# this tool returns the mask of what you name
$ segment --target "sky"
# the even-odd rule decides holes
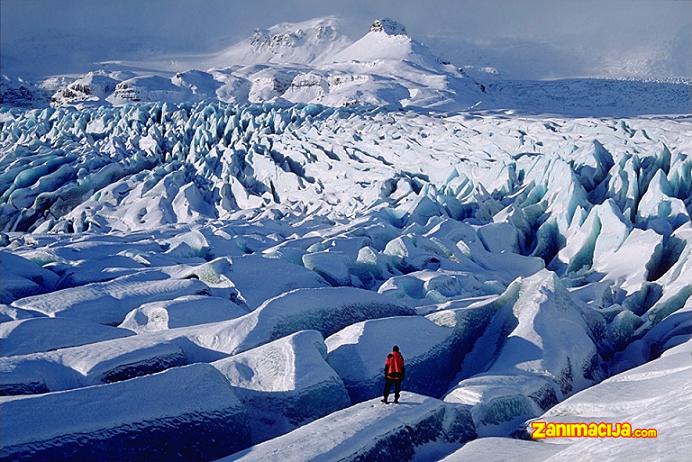
[[[296,21],[332,14],[342,19],[343,32],[355,39],[366,32],[371,21],[380,17],[391,17],[403,23],[413,37],[429,45],[435,52],[459,65],[465,64],[491,66],[510,76],[518,78],[606,77],[638,77],[649,78],[692,77],[692,0],[437,0],[421,1],[397,0],[300,0],[290,1],[268,0],[237,1],[215,0],[0,0],[0,72],[32,72],[50,74],[84,71],[95,60],[124,59],[141,54],[164,52],[189,53],[217,50],[247,36],[257,27],[268,27],[279,22]]]

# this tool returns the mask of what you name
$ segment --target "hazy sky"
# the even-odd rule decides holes
[[[427,1],[385,0],[303,0],[291,1],[269,0],[236,1],[204,0],[0,0],[0,36],[3,69],[21,68],[25,62],[55,60],[56,72],[63,71],[73,64],[98,59],[116,59],[145,50],[154,51],[164,49],[180,52],[208,49],[245,37],[256,27],[267,27],[281,21],[295,21],[332,14],[344,19],[344,32],[355,38],[366,32],[371,19],[388,15],[405,24],[410,34],[459,64],[493,65],[510,74],[530,78],[607,75],[676,76],[692,77],[692,0],[449,0]]]

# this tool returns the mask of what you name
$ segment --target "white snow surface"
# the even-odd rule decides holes
[[[481,460],[489,462],[503,462],[509,460],[520,460],[528,462],[540,462],[551,459],[549,458],[560,451],[560,446],[513,439],[492,437],[478,439],[470,442],[461,449],[442,459],[443,462],[456,462],[470,460]]]
[[[277,392],[294,390],[300,388],[309,388],[322,381],[326,378],[339,380],[339,376],[328,368],[323,366],[326,354],[326,349],[321,335],[315,331],[301,331],[256,348],[213,363],[212,365],[221,371],[229,380],[231,384],[242,389],[266,392]],[[313,348],[317,354],[301,354],[303,350]],[[253,371],[248,375],[248,370]]]
[[[3,413],[11,411],[17,425],[3,424],[3,445],[12,446],[29,440],[27,436],[42,440],[57,436],[68,428],[73,432],[79,433],[103,426],[117,426],[127,422],[131,416],[140,417],[159,418],[173,416],[180,412],[189,412],[219,409],[220,406],[239,407],[239,403],[219,374],[211,367],[204,365],[197,365],[182,369],[177,369],[128,382],[104,386],[84,388],[78,391],[23,397],[0,397],[0,406],[4,407]],[[206,389],[193,389],[190,378],[182,382],[184,386],[175,390],[166,379],[167,376],[191,377],[197,376],[193,383],[198,387],[203,384]],[[34,419],[37,412],[48,418],[40,419],[41,427],[36,427],[39,422]],[[77,410],[72,406],[79,406],[79,412],[57,412],[61,409]],[[107,396],[107,401],[96,398],[99,394]],[[196,400],[190,400],[191,391],[195,393]],[[55,419],[63,420],[62,425],[56,425]],[[110,405],[111,409],[104,409],[104,405]],[[10,410],[17,407],[16,413]],[[143,412],[142,405],[146,406]]]
[[[78,319],[62,318],[53,319],[45,317],[39,317],[0,323],[0,355],[5,356],[20,355],[92,343],[101,341],[130,336],[132,333],[124,329],[119,329]]]
[[[316,331],[301,331],[239,354],[212,363],[228,380],[237,395],[246,406],[251,416],[250,425],[254,443],[275,437],[350,405],[351,403],[341,378],[326,362],[326,348],[321,334]]]
[[[138,333],[209,323],[237,318],[248,312],[229,300],[219,297],[199,296],[193,295],[160,302],[154,302],[146,303],[128,313],[124,320],[119,327],[131,330]]]
[[[542,442],[530,442],[510,439],[494,438],[480,439],[471,443],[448,457],[444,461],[469,460],[505,460],[504,457],[521,455],[522,459],[537,461],[557,461],[578,459],[587,461],[636,459],[668,461],[684,459],[692,449],[692,444],[686,436],[688,421],[687,417],[692,410],[692,401],[690,391],[692,384],[692,342],[688,341],[666,351],[660,358],[638,367],[614,376],[595,386],[581,392],[554,407],[537,419],[550,422],[629,422],[633,428],[658,429],[657,438],[651,439],[614,438],[610,439],[553,439]]]
[[[405,453],[409,446],[419,446],[428,438],[433,438],[445,430],[445,413],[453,414],[455,409],[435,399],[412,393],[403,392],[400,405],[384,405],[377,400],[367,401],[345,409],[311,423],[283,436],[250,448],[221,460],[227,461],[244,460],[250,461],[269,460],[303,461],[354,460],[360,458],[368,460],[386,460],[387,454],[378,454],[376,444],[391,439],[390,445]],[[419,425],[418,431],[431,433],[420,437],[421,442],[411,441],[412,435],[405,429],[413,427],[414,433]],[[421,426],[427,420],[433,420],[432,429]]]
[[[12,458],[29,460],[37,449],[49,459],[68,459],[75,449],[83,458],[104,459],[98,448],[129,448],[121,440],[156,434],[147,443],[169,448],[169,459],[247,458],[409,460],[443,456],[465,445],[452,459],[521,454],[524,459],[608,459],[608,450],[619,456],[672,460],[689,449],[683,430],[689,427],[689,343],[692,330],[692,124],[687,83],[594,81],[510,82],[492,73],[446,65],[395,21],[379,20],[361,39],[351,43],[340,34],[337,20],[329,18],[272,27],[217,55],[182,58],[174,72],[122,63],[81,76],[61,77],[39,84],[3,77],[0,124],[0,386],[3,433],[12,437]],[[510,439],[525,434],[526,420],[539,417],[628,420],[660,430],[657,441],[583,441],[540,444]],[[408,363],[400,407],[369,400],[382,392],[384,359],[397,343]],[[226,420],[216,405],[232,402],[234,419]],[[142,452],[113,452],[112,458],[145,458]],[[76,409],[74,415],[56,415],[56,408]]]
[[[112,458],[136,460],[150,457],[153,450],[163,457],[176,457],[177,451],[185,452],[187,457],[207,459],[242,446],[249,434],[246,412],[224,377],[208,364],[197,364],[123,382],[56,393],[0,398],[0,410],[13,419],[3,418],[0,427],[3,442],[0,457],[16,460],[34,457],[56,460],[65,458],[64,452],[70,453],[69,458],[102,460]],[[232,433],[233,437],[218,443],[210,443],[205,447],[193,449],[186,445],[186,431],[205,425],[205,421],[217,420],[217,437],[224,432]],[[170,441],[166,448],[159,447],[156,442],[162,435]],[[118,438],[129,440],[130,444],[116,444]],[[213,436],[215,429],[211,428],[208,434]]]

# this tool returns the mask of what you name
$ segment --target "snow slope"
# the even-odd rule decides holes
[[[73,317],[89,320],[103,324],[118,325],[130,310],[143,303],[169,299],[185,295],[204,294],[208,293],[208,287],[199,281],[162,279],[160,275],[153,273],[145,273],[141,275],[125,276],[110,281],[89,284],[76,288],[70,288],[50,293],[26,297],[13,302],[15,307],[37,311],[51,317]]]
[[[614,376],[595,386],[579,393],[549,410],[539,419],[554,422],[630,422],[634,428],[654,428],[658,430],[658,437],[654,439],[568,439],[550,440],[546,443],[494,438],[480,439],[467,445],[444,460],[449,461],[476,459],[501,460],[509,455],[520,454],[528,460],[543,461],[572,460],[576,458],[587,461],[608,460],[619,460],[630,457],[645,460],[678,460],[688,454],[692,448],[689,440],[686,436],[687,417],[692,409],[690,387],[692,383],[690,358],[691,344],[689,340],[683,344],[668,350],[657,360]]]

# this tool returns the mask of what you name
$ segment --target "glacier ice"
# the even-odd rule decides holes
[[[358,106],[291,105],[283,101],[245,106],[200,100],[209,91],[220,91],[204,72],[182,72],[171,82],[138,79],[131,83],[133,95],[160,84],[196,102],[82,106],[31,110],[0,108],[0,304],[0,407],[12,402],[10,417],[68,399],[79,416],[112,394],[137,392],[155,382],[151,392],[183,397],[168,406],[179,418],[173,427],[155,404],[138,401],[139,415],[118,402],[107,412],[132,418],[132,428],[88,426],[90,418],[82,419],[89,442],[106,432],[112,444],[138,434],[139,416],[151,409],[150,428],[193,428],[214,438],[212,446],[180,438],[174,457],[274,457],[278,450],[298,459],[300,452],[377,458],[394,450],[393,438],[399,438],[402,458],[425,457],[427,444],[443,444],[447,454],[475,436],[524,436],[525,420],[558,411],[608,384],[633,367],[654,367],[690,340],[691,252],[689,119],[682,117],[612,119],[508,116],[495,113],[444,114]],[[369,399],[381,393],[383,359],[393,344],[399,344],[408,364],[406,405],[390,408]],[[326,80],[305,70],[267,75],[263,92],[306,92],[360,85],[344,72]],[[40,428],[65,430],[47,442],[38,432],[11,446],[14,455],[40,447],[54,457],[70,449],[76,429],[51,418]],[[198,401],[234,400],[231,432],[219,423],[217,411],[190,416],[184,405]],[[510,451],[515,440],[479,439],[450,458],[484,453],[497,441],[498,451]],[[99,76],[72,86],[78,99],[98,93]],[[206,377],[218,388],[208,397],[197,384]],[[340,431],[330,450],[322,446],[325,434]],[[642,409],[629,418],[654,418],[656,409]],[[416,47],[401,34],[389,38]],[[687,422],[661,403],[662,411]],[[258,43],[274,43],[260,32]],[[302,40],[286,31],[285,40]],[[242,434],[242,444],[227,435]]]
[[[215,322],[237,318],[247,313],[247,311],[229,300],[219,297],[200,296],[192,295],[159,302],[153,302],[145,303],[128,313],[119,327],[139,333]]]
[[[163,279],[159,273],[141,273],[136,275],[124,276],[107,282],[87,284],[83,286],[22,298],[13,302],[13,306],[40,312],[52,317],[73,317],[110,325],[119,325],[130,310],[143,303],[169,299],[185,295],[197,295],[210,293],[208,287],[200,281]]]
[[[16,460],[54,460],[97,459],[147,460],[154,452],[163,457],[183,460],[216,458],[247,446],[251,437],[245,410],[225,378],[210,365],[197,364],[123,382],[102,386],[89,387],[65,392],[0,399],[0,407],[4,415],[11,415],[12,419],[2,419],[3,446],[0,450],[0,458]]]
[[[658,438],[646,439],[613,438],[609,439],[572,439],[564,438],[545,443],[503,438],[480,439],[466,446],[445,459],[450,461],[473,459],[501,454],[525,455],[533,460],[570,460],[576,458],[588,460],[635,457],[656,460],[673,460],[685,455],[692,449],[688,438],[684,438],[685,428],[684,421],[692,406],[690,399],[690,340],[664,352],[660,358],[638,367],[614,376],[577,394],[554,407],[540,417],[541,420],[559,422],[631,422],[635,428],[654,428],[658,430]]]
[[[0,323],[0,356],[13,356],[53,350],[68,347],[76,346],[130,336],[132,333],[124,329],[115,328],[79,319],[63,318],[38,317]]]
[[[3,269],[3,276],[0,282],[0,302],[4,303],[8,303],[20,298],[42,292],[53,290],[57,284],[58,280],[58,276],[49,270],[44,269],[39,265],[20,256],[4,251],[0,251],[0,265]]]
[[[453,441],[463,441],[470,438],[475,434],[472,423],[468,420],[468,411],[429,397],[408,392],[402,392],[400,405],[383,406],[378,400],[367,401],[324,417],[278,438],[265,442],[229,456],[221,460],[288,460],[293,461],[306,460],[362,460],[385,461],[395,457],[402,460],[410,460],[415,454],[416,448],[440,438]],[[325,432],[332,436],[325,440]]]
[[[353,401],[358,402],[381,395],[384,385],[383,364],[393,344],[398,344],[405,354],[406,368],[406,388],[411,391],[431,396],[440,396],[448,387],[454,372],[454,365],[458,360],[454,340],[454,329],[438,325],[423,317],[412,316],[408,317],[393,317],[356,323],[326,338],[328,353],[327,360],[342,378]]]
[[[490,361],[484,368],[485,372],[462,379],[445,397],[446,401],[470,405],[478,429],[491,435],[504,425],[516,425],[518,418],[526,419],[535,416],[540,409],[546,409],[565,397],[601,379],[600,360],[595,337],[599,333],[592,331],[566,289],[554,273],[543,270],[519,283],[517,299],[510,310],[500,309],[484,334],[478,341],[470,355],[465,358],[461,376],[468,377],[472,372],[464,369],[471,358],[476,359],[478,355],[488,356],[487,348],[495,348]],[[468,366],[472,369],[478,365],[473,363]],[[565,337],[570,339],[567,345],[564,341]]]
[[[251,418],[249,423],[253,442],[257,443],[280,435],[343,408],[348,407],[351,403],[341,378],[326,362],[327,351],[321,333],[314,331],[301,331],[233,356],[210,363],[227,378],[237,396],[244,404]]]

